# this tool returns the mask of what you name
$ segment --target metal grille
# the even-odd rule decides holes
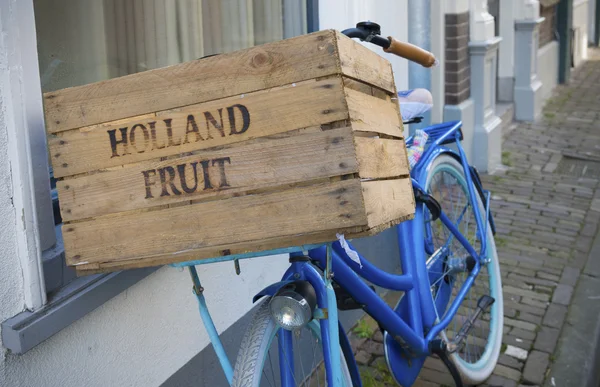
[[[567,157],[563,157],[559,163],[555,172],[555,173],[577,177],[596,179],[600,179],[600,162],[592,161],[583,159],[579,159]]]

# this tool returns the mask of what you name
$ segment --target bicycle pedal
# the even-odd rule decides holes
[[[484,295],[480,297],[477,303],[477,308],[473,314],[463,325],[452,341],[448,343],[447,347],[449,353],[453,353],[459,350],[462,346],[466,338],[467,338],[477,319],[494,304],[495,300],[494,298],[488,295]]]

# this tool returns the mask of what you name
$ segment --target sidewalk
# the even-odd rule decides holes
[[[568,359],[578,357],[589,362],[592,355],[589,348],[581,348],[579,355],[574,352],[570,337],[560,337],[561,333],[573,335],[578,321],[585,320],[579,313],[585,312],[588,303],[595,308],[600,301],[600,294],[575,296],[576,303],[571,303],[579,280],[594,278],[596,272],[586,266],[600,219],[600,51],[590,50],[591,59],[574,72],[570,85],[558,87],[544,109],[543,115],[537,123],[517,123],[504,140],[502,158],[504,169],[492,175],[483,176],[484,186],[493,192],[492,208],[497,226],[496,242],[503,275],[505,319],[503,351],[512,346],[527,350],[527,357],[524,361],[501,353],[498,366],[486,386],[545,385],[562,387],[582,385],[568,378],[574,373],[581,374],[595,364],[583,364],[574,370]],[[365,386],[393,385],[384,367],[385,361],[379,335],[375,333],[372,338],[362,340],[354,339],[363,374],[368,380]],[[453,382],[442,363],[429,358],[415,386],[454,386]],[[579,336],[594,350],[593,333],[585,331]],[[578,294],[588,289],[590,284],[577,288]],[[569,312],[569,325],[565,323]],[[600,245],[593,250],[600,252]]]

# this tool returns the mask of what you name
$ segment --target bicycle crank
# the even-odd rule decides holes
[[[495,299],[488,295],[483,295],[478,301],[476,309],[472,316],[470,316],[455,336],[452,341],[447,344],[447,350],[449,353],[453,353],[461,349],[464,342],[466,338],[475,324],[476,320],[495,303]]]

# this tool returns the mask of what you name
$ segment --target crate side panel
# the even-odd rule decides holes
[[[335,36],[333,31],[327,30],[271,43],[231,53],[218,55],[167,67],[143,72],[87,85],[64,89],[44,94],[44,99],[47,130],[52,133],[202,102],[274,87],[290,83],[339,73],[338,60],[335,55]]]
[[[339,54],[341,70],[344,75],[356,79],[385,90],[391,94],[395,94],[396,90],[394,81],[392,68],[390,62],[380,55],[359,43],[351,39],[336,31],[337,43]]]
[[[190,251],[207,247],[247,241],[251,242],[267,238],[282,237],[326,230],[367,225],[367,219],[365,214],[360,182],[356,179],[351,179],[276,192],[212,201],[154,211],[102,218],[65,225],[63,231],[67,263],[72,265],[84,262],[103,262],[170,254],[174,256]],[[301,234],[294,245],[304,243]]]
[[[364,137],[356,137],[355,140],[357,157],[359,168],[359,177],[364,178],[377,179],[404,176],[409,174],[406,146],[403,139],[388,139]]]
[[[351,128],[347,127],[323,131],[318,128],[284,133],[276,137],[261,138],[221,149],[204,151],[191,156],[166,160],[156,159],[135,164],[127,168],[119,168],[105,172],[65,179],[57,183],[63,220],[70,221],[126,211],[193,200],[224,197],[242,194],[250,191],[289,184],[305,182],[358,172]]]
[[[353,227],[346,229],[334,229],[291,236],[268,238],[254,241],[239,243],[228,243],[224,245],[205,247],[188,251],[177,255],[171,254],[160,255],[144,258],[106,262],[100,262],[75,265],[78,275],[84,275],[147,267],[215,258],[238,254],[245,254],[253,252],[263,252],[292,246],[296,246],[300,239],[304,245],[319,244],[337,240],[336,233],[347,234],[351,233],[357,228]],[[362,226],[359,230],[366,230]]]
[[[153,116],[135,117],[113,123],[92,126],[60,133],[49,137],[50,152],[55,176],[62,177],[162,157],[226,145],[301,128],[347,119],[348,115],[340,77],[335,76],[317,81],[312,80],[262,91],[189,106],[183,108],[160,112]]]
[[[415,207],[414,195],[410,178],[399,178],[401,179],[366,181],[362,181],[362,186],[369,225],[369,228],[377,228],[378,226],[385,225],[391,226],[414,215]]]
[[[403,138],[403,127],[398,113],[397,106],[394,102],[389,99],[383,99],[366,94],[349,88],[345,88],[346,100],[352,126],[355,130],[363,132],[376,132],[399,138]]]

